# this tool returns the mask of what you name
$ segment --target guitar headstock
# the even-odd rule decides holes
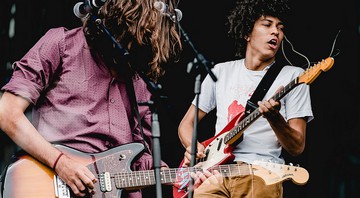
[[[334,59],[331,57],[329,57],[325,59],[318,63],[306,70],[303,74],[299,76],[299,83],[303,83],[310,84],[319,76],[322,71],[324,72],[328,71],[332,67],[334,63]]]
[[[254,174],[255,175],[261,177],[267,185],[269,185],[277,183],[282,182],[285,180],[289,180],[291,179],[295,184],[299,185],[303,185],[307,182],[309,178],[309,174],[307,170],[298,166],[280,164],[268,162],[259,161],[255,161],[252,163]]]

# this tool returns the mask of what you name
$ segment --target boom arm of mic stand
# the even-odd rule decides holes
[[[207,60],[205,58],[202,54],[197,51],[187,34],[184,30],[179,23],[179,28],[181,33],[184,37],[184,41],[188,43],[191,47],[195,54],[197,60],[203,65],[205,69],[208,73],[214,82],[218,81],[217,80],[216,76],[214,74],[211,70],[211,69],[213,66],[213,64]]]

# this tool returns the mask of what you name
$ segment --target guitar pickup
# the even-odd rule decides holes
[[[222,145],[223,138],[220,138],[220,140],[218,144],[217,151],[220,151],[220,149]]]
[[[66,184],[59,176],[55,175],[54,174],[54,179],[55,195],[56,198],[70,198],[70,192],[69,188]]]
[[[110,174],[109,172],[106,172],[99,174],[99,178],[100,190],[103,192],[108,192],[112,191],[111,180]]]
[[[207,149],[205,152],[205,159],[204,157],[203,161],[207,161],[208,159],[208,155],[210,151],[210,149]]]

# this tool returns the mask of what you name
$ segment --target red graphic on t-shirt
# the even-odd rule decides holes
[[[237,100],[234,100],[228,108],[228,122],[229,122],[237,115],[243,112],[244,112],[245,108],[240,104],[239,105]]]

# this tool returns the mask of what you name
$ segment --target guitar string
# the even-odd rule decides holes
[[[153,171],[136,171],[134,172],[123,172],[114,174],[115,182],[117,187],[130,186],[128,187],[135,186],[150,184],[154,184],[155,180],[154,181],[155,176]],[[249,174],[248,165],[240,165],[233,164],[235,165],[220,165],[209,169],[210,172],[216,170],[220,172],[224,176],[229,176],[245,174]],[[185,172],[204,171],[200,168],[178,168],[176,169],[163,170],[162,173],[168,172],[170,174],[162,174],[164,181],[168,181],[171,183],[177,182],[176,179],[178,178],[177,175],[180,171],[181,173]],[[144,179],[141,179],[143,175]]]

